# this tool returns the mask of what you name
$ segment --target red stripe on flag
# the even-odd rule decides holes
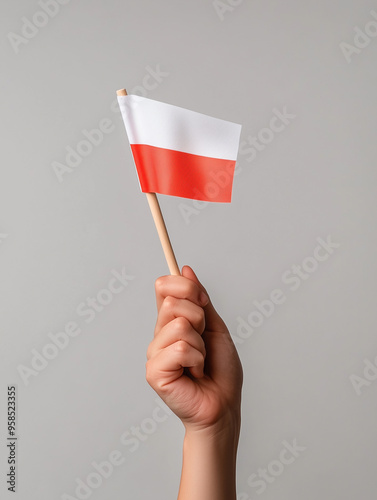
[[[216,202],[231,202],[233,178],[236,161],[211,158],[178,151],[140,144],[131,144],[132,151],[139,179],[142,192],[152,192],[181,197]]]

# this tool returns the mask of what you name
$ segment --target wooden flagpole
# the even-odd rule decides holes
[[[167,230],[160,207],[156,194],[157,193],[145,193],[148,201],[149,205],[155,224],[166,259],[169,269],[171,275],[181,275],[174,253]],[[126,89],[122,89],[117,91],[117,96],[126,96],[127,94]]]

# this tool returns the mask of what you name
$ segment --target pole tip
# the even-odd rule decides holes
[[[120,89],[116,91],[117,96],[126,96],[127,94],[127,93],[126,89]]]

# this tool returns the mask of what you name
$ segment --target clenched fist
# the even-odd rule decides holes
[[[156,298],[158,313],[153,339],[147,351],[146,378],[150,385],[181,420],[187,430],[192,431],[215,428],[221,428],[222,423],[227,426],[229,421],[238,421],[240,416],[241,393],[243,377],[242,367],[237,352],[225,323],[218,314],[211,302],[205,289],[189,266],[184,266],[181,276],[164,276],[157,279],[155,283]]]

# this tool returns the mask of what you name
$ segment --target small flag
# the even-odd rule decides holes
[[[179,107],[135,95],[118,95],[118,101],[129,140],[138,175],[141,191],[145,193],[155,193],[214,202],[231,202],[234,172],[238,151],[241,129],[241,125],[215,118]]]

